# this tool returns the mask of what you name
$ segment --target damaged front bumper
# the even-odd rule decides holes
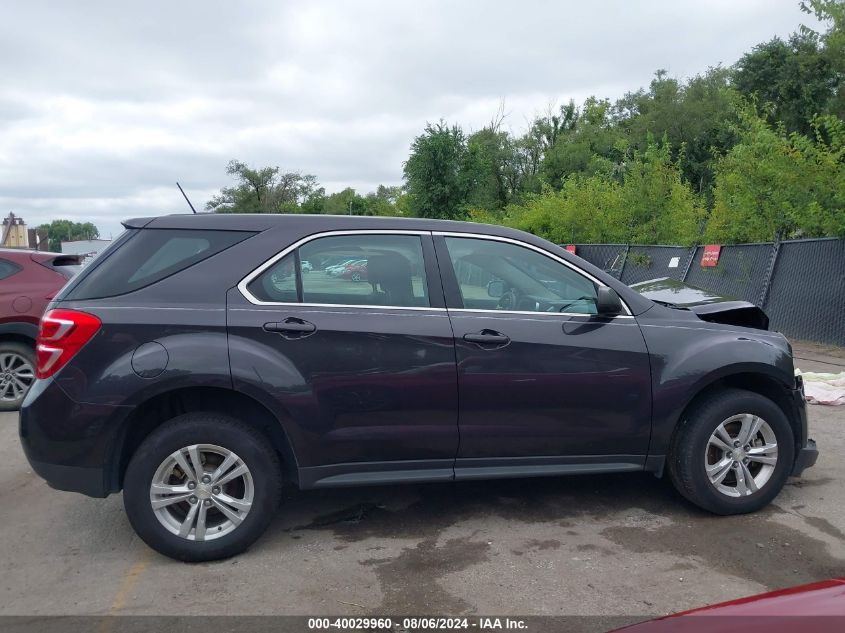
[[[795,387],[791,392],[791,396],[794,415],[800,430],[800,435],[797,439],[800,447],[797,451],[791,475],[796,477],[801,476],[804,470],[814,465],[818,458],[818,449],[815,441],[808,436],[807,408],[802,377],[797,375]]]

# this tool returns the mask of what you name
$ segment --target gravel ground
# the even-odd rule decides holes
[[[150,551],[134,534],[125,518],[120,496],[99,500],[52,490],[27,467],[17,436],[17,413],[0,413],[0,615],[219,614],[397,615],[402,614],[657,615],[791,585],[845,574],[845,407],[810,407],[811,432],[822,450],[817,465],[789,484],[771,506],[757,514],[724,518],[702,513],[679,497],[668,482],[645,474],[401,486],[310,492],[289,491],[276,521],[254,548],[234,560],[196,565],[179,564]],[[797,365],[807,371],[845,371],[843,355],[803,346],[796,350]]]

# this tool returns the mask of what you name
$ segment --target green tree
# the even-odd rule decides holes
[[[320,214],[324,213],[324,209],[326,197],[325,189],[322,187],[315,188],[306,195],[300,206],[299,211],[306,214]]]
[[[809,135],[813,133],[812,121],[815,116],[830,112],[841,78],[833,64],[829,53],[821,44],[817,34],[807,31],[794,34],[786,41],[776,37],[770,41],[756,46],[736,63],[733,83],[737,90],[745,96],[754,96],[765,109],[769,123],[782,122],[788,132],[796,132]]]
[[[365,215],[366,205],[364,198],[358,194],[353,188],[349,187],[341,191],[331,194],[325,198],[322,213],[336,215]]]
[[[706,214],[702,199],[694,194],[689,185],[684,179],[682,170],[683,156],[673,162],[670,145],[665,136],[660,144],[651,139],[644,151],[634,151],[632,161],[626,161],[621,191],[621,209],[619,214],[624,220],[630,242],[644,244],[676,244],[689,245],[695,242],[699,237]]]
[[[318,189],[316,176],[294,172],[281,172],[278,167],[267,167],[255,169],[238,160],[231,160],[227,167],[227,174],[237,179],[235,186],[222,188],[219,194],[213,197],[206,205],[206,209],[219,213],[295,213],[301,211],[301,205],[312,197]]]
[[[622,133],[613,123],[610,117],[610,103],[607,99],[600,100],[592,97],[586,100],[581,110],[573,109],[573,104],[561,109],[560,127],[556,129],[552,120],[550,141],[555,140],[545,149],[540,170],[543,181],[555,188],[560,188],[568,177],[574,174],[589,175],[610,172],[621,157],[617,149],[617,144],[622,138]]]
[[[54,252],[61,252],[61,241],[87,240],[99,239],[99,232],[97,228],[93,223],[87,222],[83,223],[75,222],[68,220],[61,219],[54,220],[48,224],[43,224],[36,228],[47,231],[50,250]]]
[[[476,221],[497,222],[534,233],[556,242],[611,242],[691,244],[698,239],[705,214],[702,202],[684,180],[678,163],[673,161],[668,144],[656,142],[652,139],[644,151],[632,150],[621,144],[616,151],[625,156],[618,173],[573,174],[566,178],[558,191],[548,185],[538,194],[527,194],[524,203],[508,205],[501,218],[480,209],[473,209],[469,216]]]
[[[473,184],[468,169],[469,154],[466,136],[458,125],[450,126],[442,120],[435,124],[427,124],[422,134],[414,139],[409,158],[404,164],[404,175],[409,198],[408,202],[412,214],[418,217],[455,219],[464,217],[467,199]]]
[[[376,191],[368,193],[365,197],[365,214],[377,216],[392,216],[403,215],[402,211],[398,208],[398,203],[404,194],[402,186],[391,186],[379,185]]]
[[[747,106],[738,125],[739,143],[718,162],[716,169],[715,203],[706,231],[706,238],[710,241],[725,243],[837,235],[845,237],[845,123],[830,115],[817,118],[814,123],[815,140],[797,133],[787,133],[783,126],[772,127],[751,108]]]
[[[805,35],[817,37],[823,47],[827,58],[837,77],[837,84],[835,88],[835,94],[830,104],[829,113],[835,115],[841,119],[845,118],[845,0],[808,0],[800,3],[801,9],[808,14],[813,14],[821,21],[827,23],[828,29],[821,33],[802,25],[799,31]]]
[[[627,94],[613,106],[613,118],[632,148],[645,151],[650,137],[667,139],[671,147],[673,158],[678,161],[684,177],[696,191],[709,197],[713,180],[713,154],[729,150],[735,140],[730,132],[730,123],[735,121],[734,96],[729,86],[730,71],[721,67],[715,67],[684,82],[668,77],[666,71],[658,70],[648,89]]]
[[[516,163],[516,146],[508,132],[499,131],[496,127],[489,126],[471,135],[467,142],[468,152],[466,166],[466,179],[470,186],[467,203],[473,206],[491,209],[503,209],[520,190],[522,174]]]

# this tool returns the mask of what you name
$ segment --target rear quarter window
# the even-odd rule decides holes
[[[164,229],[142,229],[129,239],[118,249],[98,261],[96,266],[75,285],[64,299],[79,300],[110,297],[128,293],[143,288],[181,271],[218,253],[251,236],[253,232],[204,230]]]
[[[10,261],[4,259],[0,259],[0,280],[10,277],[16,273],[21,270],[21,267],[14,263]]]

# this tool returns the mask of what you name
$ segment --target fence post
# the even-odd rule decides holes
[[[782,243],[778,240],[773,243],[772,252],[771,250],[769,261],[764,280],[764,284],[757,302],[758,307],[764,308],[768,297],[768,294],[771,283],[781,244]]]
[[[681,281],[686,281],[687,278],[697,251],[698,246],[697,244],[693,246],[688,258],[687,264],[686,265],[682,276]]]
[[[620,281],[622,281],[623,276],[629,253],[630,249],[630,244],[626,244],[624,252],[622,266],[620,269],[619,274],[617,278]]]

